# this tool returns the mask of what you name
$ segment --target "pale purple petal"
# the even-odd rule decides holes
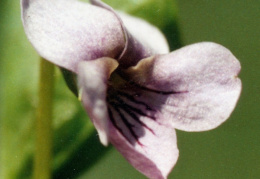
[[[96,60],[81,62],[79,65],[79,85],[81,93],[82,102],[91,119],[98,131],[101,142],[105,145],[110,141],[135,168],[143,173],[150,178],[162,179],[166,178],[178,159],[178,153],[175,130],[170,126],[161,125],[158,121],[161,121],[147,115],[142,115],[140,110],[131,99],[128,94],[132,89],[121,89],[122,86],[127,87],[126,83],[120,79],[115,70],[118,66],[118,62],[116,60],[109,58],[101,58]]]
[[[149,178],[154,179],[162,179],[167,178],[167,176],[176,163],[178,158],[179,152],[177,146],[177,141],[175,131],[173,128],[166,127],[157,123],[157,121],[152,119],[148,117],[143,116],[138,118],[139,121],[133,117],[133,113],[129,113],[119,106],[118,108],[113,107],[109,106],[110,118],[110,133],[109,131],[110,136],[109,140],[117,149],[134,167],[145,175]]]
[[[122,12],[117,12],[120,17],[122,20],[126,28],[132,36],[139,40],[143,44],[150,47],[155,54],[164,54],[169,53],[169,47],[166,39],[159,29],[152,25],[142,19],[132,16]]]
[[[116,15],[118,19],[121,23],[121,26],[124,31],[125,37],[126,42],[125,47],[118,59],[121,68],[127,68],[135,65],[139,62],[138,61],[144,58],[148,57],[157,53],[158,52],[163,53],[167,51],[166,48],[167,44],[165,40],[162,35],[158,35],[159,33],[155,28],[150,25],[149,25],[143,21],[139,20],[136,18],[130,18],[123,15],[123,22],[120,17],[111,7],[99,0],[90,0],[91,3],[98,6],[106,9],[110,11]],[[156,37],[153,41],[155,44],[155,40],[160,42],[160,44],[158,44],[158,50],[154,50],[157,45],[148,43],[152,41],[147,40],[148,36],[149,35],[147,35],[143,37],[139,37],[142,35],[136,35],[139,33],[144,35],[145,31],[148,33],[152,32],[155,33]],[[137,24],[143,26],[141,27],[145,27],[144,31],[139,28],[135,30],[133,30],[134,27],[135,29]],[[126,22],[127,26],[124,25],[124,22]],[[130,26],[130,31],[126,28],[129,28]]]
[[[115,14],[105,9],[75,0],[21,0],[23,25],[28,38],[41,56],[58,65],[74,72],[77,72],[77,64],[81,61],[91,60],[102,57],[107,57],[116,58],[120,56],[125,46],[125,39],[121,24]]]
[[[175,129],[171,126],[161,124],[161,119],[153,117],[156,113],[148,104],[136,99],[144,91],[141,88],[122,78],[117,72],[117,71],[111,75],[107,91],[107,100],[108,112],[110,120],[110,135],[109,140],[136,169],[140,171],[150,178],[166,178],[166,177],[176,162],[178,157],[178,151],[176,141]],[[119,70],[120,66],[116,69]]]
[[[148,58],[139,62],[137,66],[130,68],[125,72],[125,76],[129,81],[133,81],[139,89],[140,93],[134,99],[149,105],[152,109],[157,111],[152,116],[161,119],[161,123],[168,124],[175,128],[187,131],[200,131],[212,129],[218,126],[222,123],[229,117],[235,106],[239,97],[241,90],[241,81],[237,76],[240,71],[240,66],[239,62],[228,49],[214,43],[205,42],[192,45],[182,48],[167,55],[161,55]]]
[[[107,111],[106,97],[107,87],[107,82],[109,78],[111,73],[117,68],[118,64],[116,60],[104,57],[99,59],[89,61],[79,62],[79,72],[78,79],[79,83],[80,95],[83,105],[88,113],[89,116],[98,131],[100,140],[103,145],[107,145],[109,141],[108,140],[108,123],[109,119]]]

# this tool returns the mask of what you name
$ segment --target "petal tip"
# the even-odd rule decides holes
[[[98,133],[100,141],[102,144],[102,145],[107,146],[108,146],[109,143],[108,136],[106,133],[100,133],[99,131],[99,135]]]

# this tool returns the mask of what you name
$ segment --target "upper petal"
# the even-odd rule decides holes
[[[150,48],[154,54],[164,54],[169,53],[169,47],[167,41],[165,37],[160,31],[158,28],[152,25],[144,20],[127,14],[122,12],[117,12],[124,24],[129,33],[139,41],[146,46],[150,47]]]
[[[126,42],[125,47],[118,59],[121,68],[127,68],[135,65],[142,59],[150,56],[156,54],[160,54],[167,53],[169,50],[168,44],[163,34],[158,29],[147,22],[138,18],[131,16],[121,12],[115,12],[111,7],[99,0],[90,0],[91,3],[100,7],[102,7],[114,13],[117,17],[121,23],[121,26],[124,32]]]
[[[112,72],[117,68],[118,64],[116,60],[109,58],[102,58],[90,61],[86,61],[79,63],[79,70],[78,81],[81,94],[80,95],[83,105],[88,113],[89,116],[98,131],[100,140],[103,145],[107,145],[109,141],[108,140],[108,123],[109,119],[107,109],[106,99],[107,93],[106,95],[107,89],[107,82]]]
[[[235,106],[239,97],[241,90],[241,81],[237,76],[240,71],[240,65],[238,61],[229,50],[217,44],[205,42],[192,45],[182,48],[167,55],[162,55],[148,58],[140,61],[136,67],[129,68],[125,73],[125,77],[134,82],[138,86],[142,86],[141,90],[143,91],[139,97],[144,102],[148,104],[159,111],[154,115],[162,119],[162,123],[170,124],[176,128],[188,131],[199,131],[208,130],[217,127],[229,117]]]
[[[103,8],[102,8],[74,0],[21,0],[22,12],[22,17],[25,31],[30,41],[41,56],[58,65],[74,72],[77,72],[77,64],[81,61],[94,59],[107,56],[105,57],[117,58],[123,50],[125,46],[125,41],[124,32],[122,31],[121,24],[115,14]]]

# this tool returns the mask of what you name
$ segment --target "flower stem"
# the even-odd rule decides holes
[[[35,143],[36,147],[35,147],[34,170],[34,179],[51,179],[51,166],[52,144],[52,110],[54,82],[54,65],[44,59],[41,58],[40,66],[39,89],[39,98],[37,111],[36,122],[36,139]]]

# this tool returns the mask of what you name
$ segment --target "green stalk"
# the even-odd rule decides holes
[[[39,89],[39,98],[37,111],[36,122],[36,138],[35,145],[34,172],[34,179],[51,179],[51,169],[52,147],[52,114],[53,104],[52,106],[53,100],[54,78],[54,65],[44,59],[41,58],[40,66]]]

